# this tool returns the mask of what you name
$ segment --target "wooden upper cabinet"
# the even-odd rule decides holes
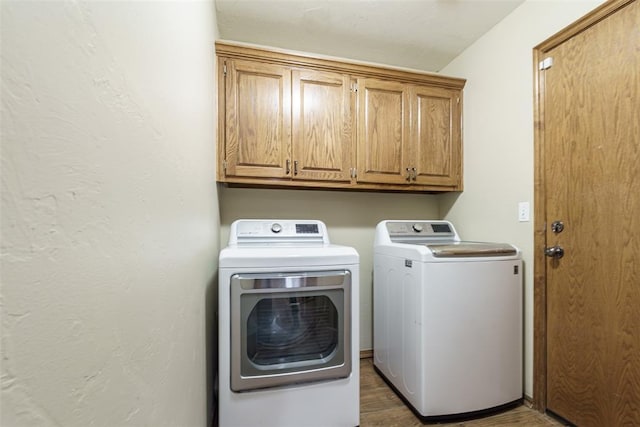
[[[226,126],[225,141],[226,175],[233,176],[279,178],[287,176],[287,163],[291,149],[291,132],[290,95],[291,81],[290,70],[282,66],[239,60],[227,60],[224,64],[226,68],[225,122]]]
[[[232,184],[255,186],[303,187],[406,191],[462,191],[462,165],[461,102],[464,80],[440,75],[360,63],[274,49],[216,41],[219,68],[218,75],[218,180]]]
[[[293,174],[294,179],[337,181],[350,181],[352,158],[351,99],[350,77],[342,74],[309,70],[292,70],[292,95],[293,142],[292,146]]]
[[[433,184],[457,186],[461,184],[461,156],[460,91],[422,86],[413,86],[410,91],[410,96],[412,103],[412,150],[409,161],[412,174],[412,181],[416,184]]]
[[[358,84],[359,100],[358,131],[358,182],[387,184],[461,186],[461,176],[460,91],[399,83],[372,79],[359,79]]]
[[[226,70],[225,95],[225,142],[226,176],[299,179],[305,180],[350,181],[352,145],[351,136],[351,101],[350,78],[342,74],[309,70],[300,70],[282,66],[234,59],[225,61]]]
[[[406,85],[402,83],[372,79],[358,79],[358,88],[358,182],[404,184],[408,182],[406,169],[409,159],[410,126],[409,119],[410,102]]]

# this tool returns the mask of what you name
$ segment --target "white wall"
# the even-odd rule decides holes
[[[522,5],[443,69],[442,74],[466,77],[464,109],[464,145],[465,191],[460,195],[443,196],[440,208],[443,217],[452,221],[466,240],[492,240],[512,242],[523,250],[525,263],[525,394],[533,396],[533,216],[530,222],[517,222],[517,206],[519,201],[529,201],[533,210],[534,147],[533,142],[533,71],[532,48],[597,6],[601,1],[571,0],[529,0]]]
[[[422,194],[411,194],[302,190],[292,190],[248,189],[220,187],[221,221],[221,246],[227,245],[230,224],[236,219],[247,218],[316,219],[326,223],[332,243],[354,247],[360,255],[360,350],[372,349],[372,293],[373,243],[376,224],[385,219],[433,219],[438,217],[437,196]]]
[[[215,10],[212,2],[1,2],[2,70],[2,239],[1,256],[2,362],[1,426],[205,426],[207,421],[207,376],[205,346],[207,298],[212,299],[219,244],[219,223],[215,166],[215,96],[214,68]]]

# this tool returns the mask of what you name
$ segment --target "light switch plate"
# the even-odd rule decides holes
[[[526,222],[530,221],[530,203],[528,202],[519,202],[518,205],[518,221],[522,222]]]

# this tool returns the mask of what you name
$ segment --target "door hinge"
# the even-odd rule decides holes
[[[227,161],[225,160],[223,160],[222,164],[224,172],[226,173],[227,167]]]
[[[460,104],[460,98],[458,97],[456,98],[457,104]]]
[[[351,86],[351,92],[356,92],[358,91],[358,87],[357,83],[352,83]]]
[[[227,68],[226,61],[223,65],[223,74],[226,78],[227,74]]]
[[[552,57],[548,57],[539,62],[539,70],[546,70],[552,67],[553,63],[553,59]]]
[[[350,168],[350,174],[351,178],[357,178],[357,169],[355,168]]]

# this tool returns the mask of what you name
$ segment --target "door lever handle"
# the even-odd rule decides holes
[[[559,259],[563,257],[564,255],[564,250],[561,246],[555,245],[557,246],[549,247],[545,248],[545,255],[552,258]]]

